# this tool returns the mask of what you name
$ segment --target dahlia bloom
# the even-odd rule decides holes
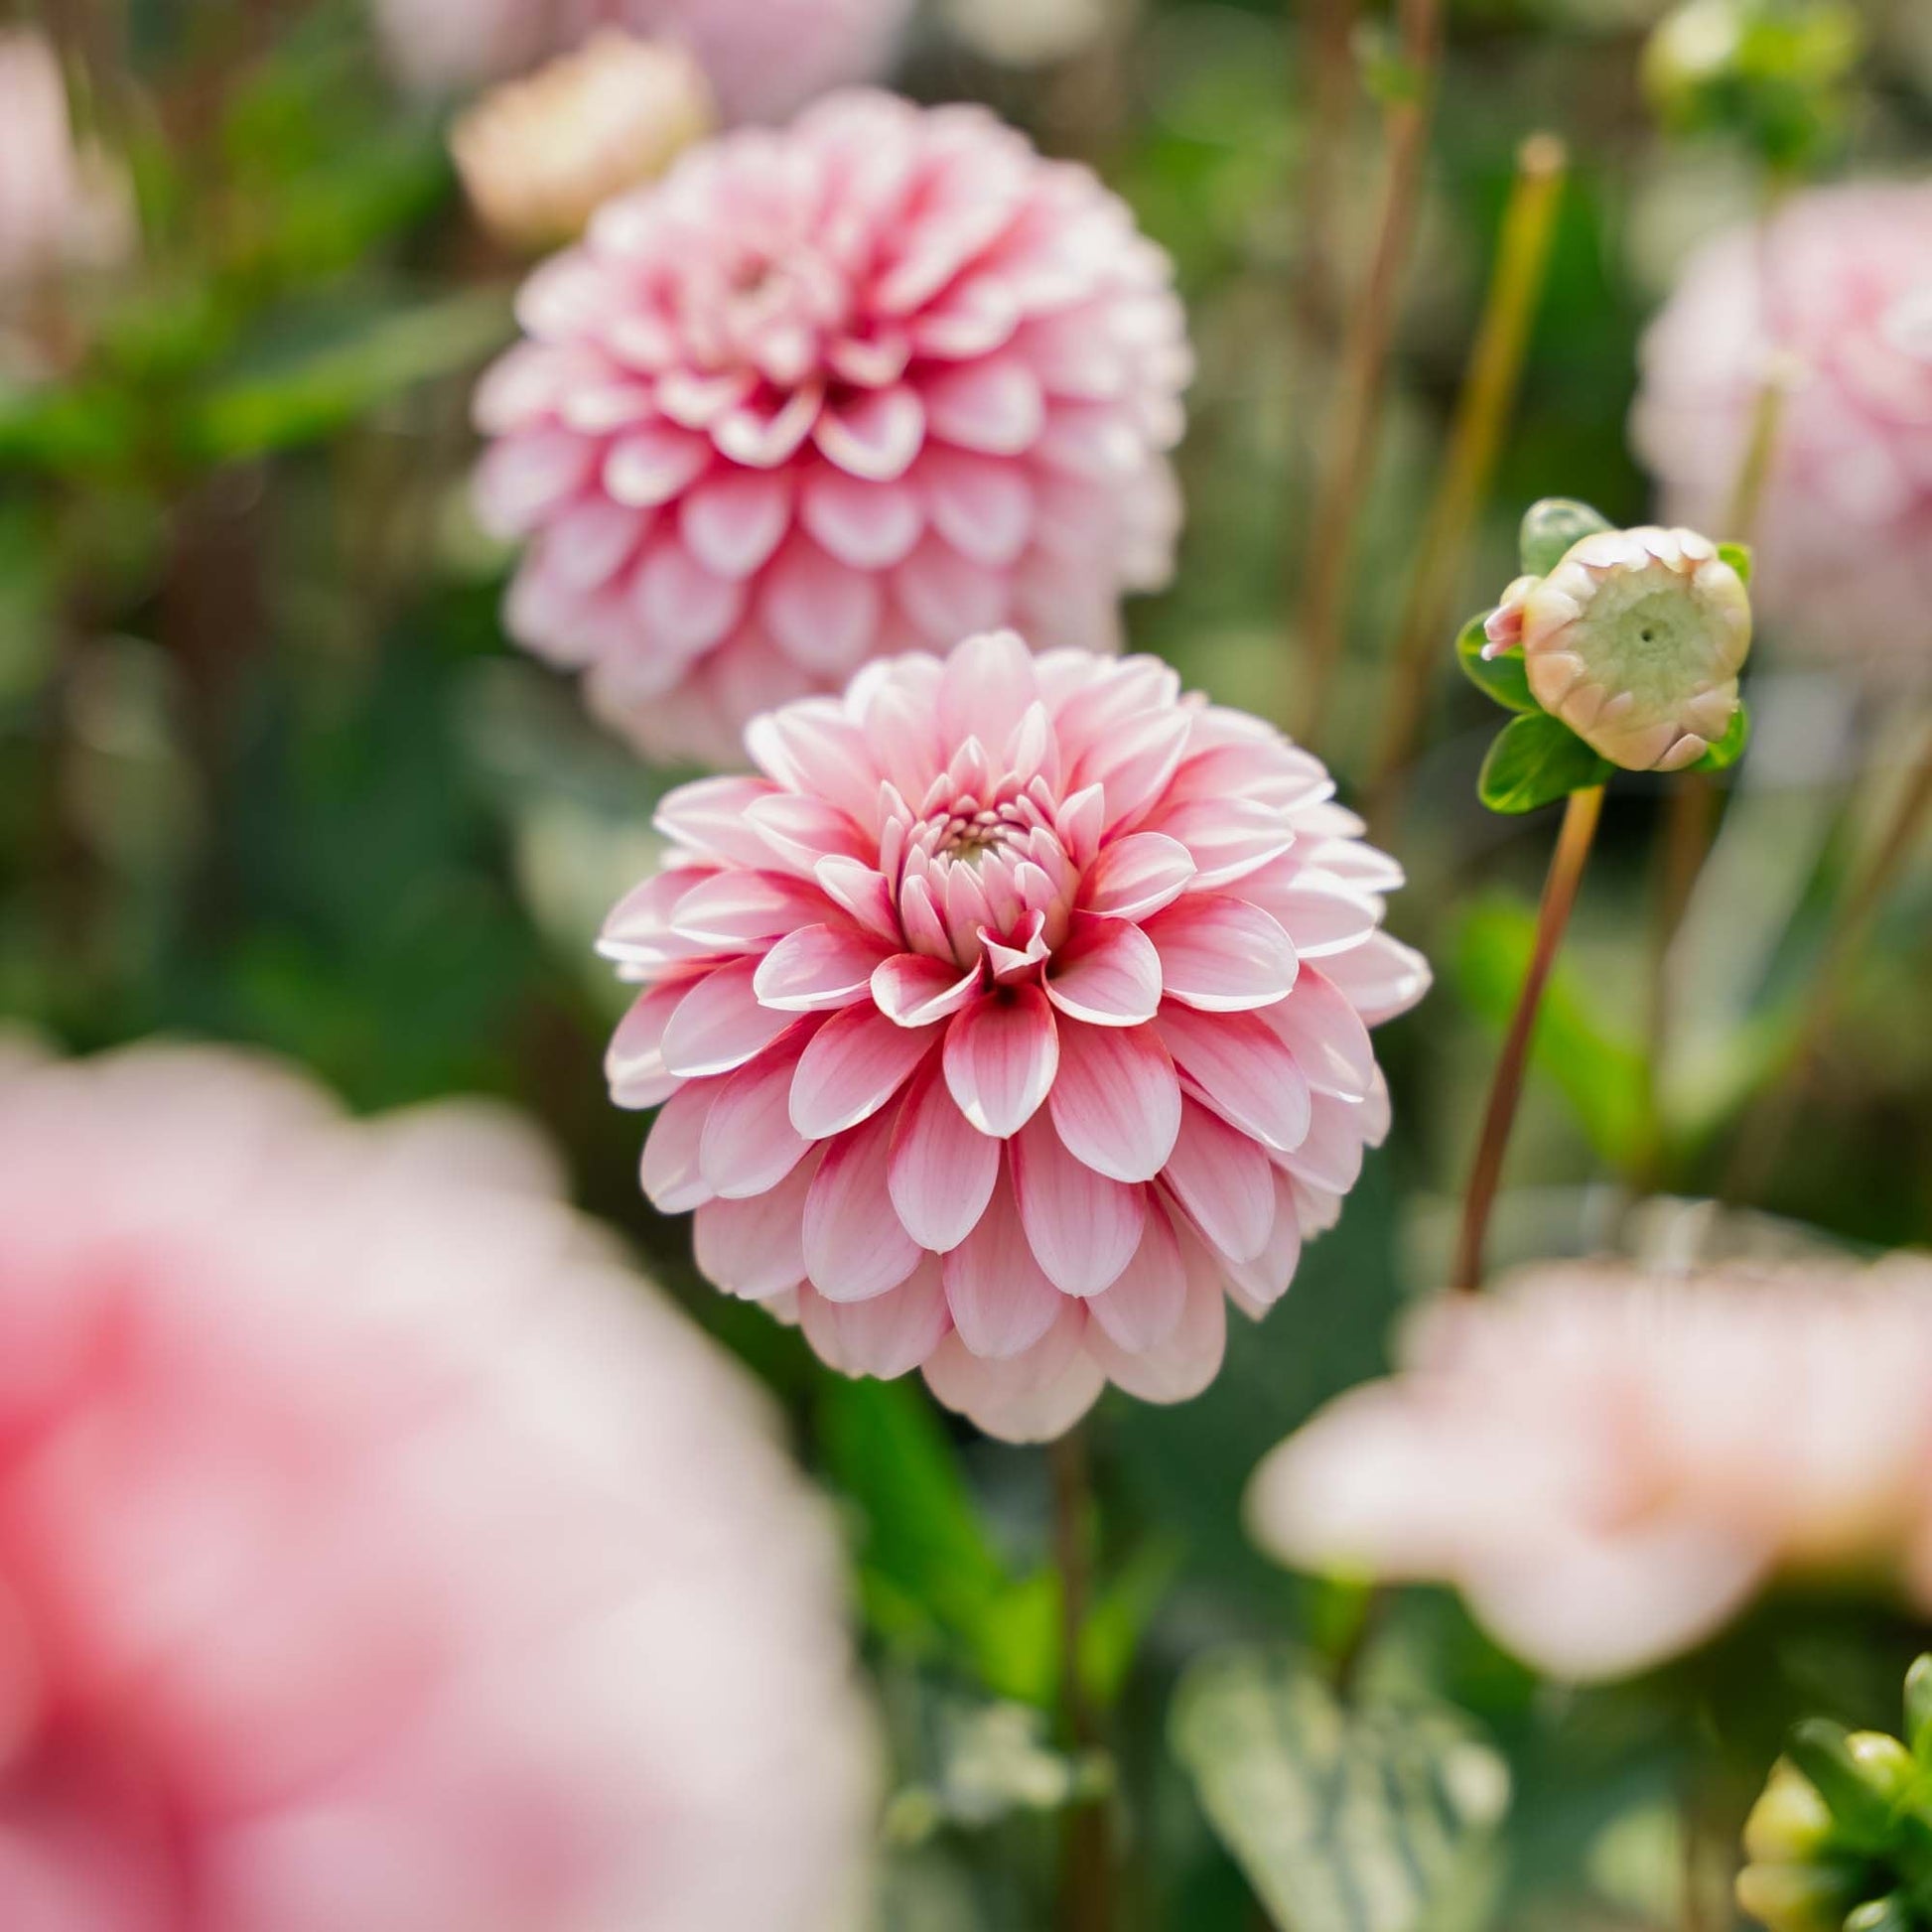
[[[761,776],[710,778],[668,794],[658,816],[673,855],[612,913],[601,948],[645,988],[616,1034],[607,1065],[619,1105],[661,1108],[642,1154],[643,1187],[662,1211],[694,1210],[697,1260],[717,1285],[793,1319],[833,1367],[890,1378],[919,1366],[940,1400],[1014,1441],[1058,1434],[1112,1381],[1149,1401],[1181,1400],[1213,1378],[1224,1343],[1224,1296],[1258,1317],[1289,1286],[1303,1238],[1330,1224],[1389,1113],[1366,1029],[1421,997],[1428,969],[1379,927],[1397,867],[1363,842],[1318,761],[1253,719],[1186,697],[1162,663],[1061,650],[1036,658],[1006,632],[867,667],[842,700],[802,700],[754,721],[746,740]]]
[[[1739,705],[1738,677],[1752,638],[1750,601],[1741,578],[1709,539],[1692,530],[1647,527],[1591,532],[1572,546],[1548,577],[1525,576],[1512,583],[1485,625],[1485,656],[1520,647],[1530,691],[1540,705],[1610,761],[1625,768],[1675,770],[1693,763],[1724,737]]]
[[[454,1108],[351,1126],[299,1079],[225,1051],[146,1048],[71,1065],[0,1064],[0,1922],[11,1932],[762,1932],[828,1926],[865,1834],[871,1743],[853,1696],[828,1525],[780,1456],[747,1380],[554,1197],[554,1178],[518,1130]]]
[[[909,648],[944,649],[970,632],[1013,620],[1042,645],[1113,646],[1119,593],[1166,580],[1177,510],[1165,451],[1179,437],[1188,349],[1167,260],[1087,170],[1047,162],[979,107],[918,108],[883,93],[852,93],[822,102],[785,134],[742,133],[688,154],[662,184],[603,208],[581,244],[538,270],[519,301],[525,335],[480,387],[476,417],[493,443],[479,472],[478,506],[492,530],[530,542],[506,603],[510,631],[552,662],[585,668],[591,704],[649,753],[731,761],[750,716],[794,696],[840,689],[864,659]]]
[[[1810,1264],[1769,1271],[1733,1264],[1675,1279],[1622,1263],[1541,1265],[1482,1298],[1453,1297],[1432,1306],[1409,1332],[1397,1375],[1345,1393],[1263,1461],[1248,1499],[1254,1535],[1291,1564],[1454,1585],[1497,1639],[1538,1667],[1575,1680],[1629,1675],[1712,1635],[1778,1572],[1877,1571],[1901,1579],[1924,1608],[1932,1601],[1932,1263],[1901,1258],[1867,1271]]]
[[[1861,185],[1811,191],[1790,199],[1761,225],[1728,232],[1698,253],[1642,345],[1642,385],[1631,427],[1638,453],[1659,479],[1669,518],[1710,530],[1723,522],[1747,446],[1761,386],[1786,368],[1787,386],[1756,528],[1752,596],[1761,614],[1804,649],[1857,659],[1866,671],[1895,681],[1932,679],[1932,186]]]
[[[600,27],[615,27],[641,38],[681,43],[696,54],[729,121],[779,121],[822,92],[882,75],[893,59],[911,8],[910,0],[373,0],[377,26],[391,64],[405,84],[425,91],[461,90],[509,76],[580,44]]]
[[[576,51],[553,60],[536,73],[496,86],[457,119],[450,133],[450,148],[471,205],[484,229],[508,246],[533,250],[567,241],[578,235],[604,201],[661,176],[684,149],[712,133],[715,111],[701,68],[683,47],[638,41],[614,30],[602,30]]]

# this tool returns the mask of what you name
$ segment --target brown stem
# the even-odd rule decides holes
[[[1553,133],[1529,136],[1518,149],[1515,180],[1503,220],[1491,281],[1451,426],[1448,451],[1420,542],[1418,560],[1398,632],[1383,732],[1370,778],[1370,825],[1385,829],[1399,807],[1401,786],[1422,729],[1468,530],[1487,492],[1501,438],[1513,408],[1528,341],[1547,272],[1557,212],[1568,168],[1568,149]]]
[[[1911,774],[1869,858],[1839,904],[1814,974],[1781,1076],[1753,1109],[1720,1193],[1730,1202],[1752,1197],[1762,1185],[1789,1130],[1844,991],[1845,980],[1921,834],[1932,821],[1932,727],[1929,723]]]
[[[1306,345],[1322,358],[1331,345],[1340,309],[1339,202],[1342,166],[1356,95],[1353,44],[1360,0],[1302,0],[1301,52],[1306,78],[1303,90],[1307,131],[1301,170],[1302,228],[1296,295]]]
[[[1543,891],[1531,958],[1495,1070],[1465,1198],[1450,1287],[1471,1294],[1481,1286],[1487,1227],[1519,1099],[1541,1000],[1568,924],[1602,805],[1603,789],[1599,784],[1570,794]]]
[[[1401,90],[1385,110],[1388,156],[1382,205],[1368,276],[1349,323],[1308,548],[1298,629],[1306,685],[1293,709],[1303,738],[1319,737],[1330,702],[1340,652],[1343,598],[1356,523],[1370,476],[1401,279],[1407,262],[1419,206],[1441,43],[1440,0],[1400,0]]]
[[[1091,1483],[1084,1430],[1077,1425],[1052,1445],[1049,1452],[1052,1480],[1055,1559],[1060,1580],[1059,1678],[1061,1744],[1073,1756],[1091,1753],[1099,1744],[1099,1724],[1085,1687],[1080,1661],[1090,1595]],[[1104,1795],[1073,1803],[1063,1816],[1058,1920],[1061,1932],[1108,1932],[1112,1919],[1108,1801]]]

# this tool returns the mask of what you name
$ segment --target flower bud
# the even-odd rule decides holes
[[[1747,1859],[1754,1863],[1792,1863],[1805,1861],[1824,1851],[1834,1833],[1832,1816],[1815,1786],[1786,1759],[1779,1760],[1745,1821],[1743,1843]]]
[[[618,194],[660,177],[683,151],[712,132],[717,118],[708,82],[693,57],[679,46],[638,40],[609,29],[527,77],[495,87],[456,121],[450,136],[451,153],[479,221],[495,239],[515,249],[535,251],[568,241],[581,232],[598,207]]]
[[[1749,649],[1752,616],[1743,582],[1710,540],[1690,530],[1648,527],[1592,533],[1576,542],[1547,577],[1517,579],[1485,626],[1488,656],[1521,645],[1531,695],[1604,759],[1624,768],[1674,770],[1693,763],[1725,735],[1739,704],[1737,675]]]
[[[1735,1895],[1739,1908],[1772,1932],[1839,1932],[1848,1911],[1858,1902],[1856,1867],[1835,1864],[1775,1863],[1747,1864],[1736,1876]]]

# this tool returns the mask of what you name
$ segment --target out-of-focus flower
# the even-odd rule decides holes
[[[1529,687],[1537,702],[1604,758],[1625,768],[1675,770],[1694,762],[1724,737],[1739,705],[1738,675],[1751,643],[1751,609],[1743,581],[1711,541],[1689,529],[1640,528],[1594,532],[1575,542],[1548,577],[1519,577],[1485,624],[1486,656],[1521,647]]]
[[[660,177],[683,150],[711,133],[715,114],[704,72],[682,46],[638,41],[606,29],[526,78],[502,83],[463,114],[451,128],[450,147],[470,201],[484,228],[509,246],[532,250],[576,238],[603,202]]]
[[[1189,353],[1167,259],[1087,170],[1043,161],[1021,136],[975,106],[923,110],[882,93],[828,99],[782,135],[744,132],[687,155],[662,184],[603,208],[582,244],[536,271],[519,303],[526,336],[483,381],[478,422],[495,440],[479,473],[479,509],[496,532],[531,540],[506,604],[512,633],[555,663],[585,666],[591,704],[650,753],[731,760],[745,720],[774,701],[840,688],[865,658],[908,648],[944,649],[976,629],[1013,620],[1040,645],[1111,646],[1121,591],[1158,585],[1168,576],[1177,505],[1165,452],[1178,438]]]
[[[0,125],[5,128],[6,166],[0,173],[0,296],[70,267],[108,265],[124,256],[133,241],[132,207],[125,180],[97,150],[75,143],[62,69],[50,43],[37,32],[0,32]]]
[[[1225,1294],[1256,1317],[1288,1288],[1304,1236],[1330,1224],[1389,1114],[1366,1028],[1419,999],[1429,979],[1422,959],[1379,929],[1396,866],[1364,843],[1317,760],[1254,719],[1181,696],[1174,672],[1154,660],[1062,651],[1035,658],[1004,632],[868,667],[842,700],[804,700],[754,721],[747,744],[763,776],[708,779],[669,794],[658,816],[675,856],[613,912],[601,947],[645,989],[617,1033],[607,1066],[620,1105],[661,1108],[643,1152],[642,1184],[663,1212],[696,1209],[697,1260],[718,1286],[798,1319],[818,1352],[844,1371],[894,1377],[919,1365],[939,1399],[1016,1441],[1058,1434],[1112,1381],[1151,1401],[1180,1400],[1207,1384],[1222,1357]]]
[[[828,1528],[780,1457],[746,1380],[557,1200],[544,1162],[510,1125],[448,1108],[355,1127],[291,1075],[211,1049],[138,1049],[89,1063],[39,1066],[8,1052],[0,1081],[0,1923],[16,1932],[605,1932],[828,1925],[865,1830],[871,1741],[853,1698]]]
[[[1752,596],[1761,615],[1800,647],[1856,660],[1869,673],[1896,681],[1932,680],[1932,187],[1865,184],[1805,193],[1790,200],[1760,225],[1730,231],[1698,253],[1642,345],[1643,382],[1631,426],[1637,449],[1662,483],[1666,514],[1696,527],[1718,527],[1736,484],[1765,382],[1786,386],[1756,525]]]
[[[439,91],[471,87],[525,70],[551,55],[578,45],[601,26],[617,27],[641,38],[685,43],[701,62],[728,121],[779,121],[821,92],[879,76],[890,63],[910,11],[910,0],[373,0],[377,22],[392,63],[407,85]]]
[[[952,37],[973,54],[1000,65],[1023,69],[1044,66],[1069,59],[1099,41],[1109,24],[1107,0],[943,0],[942,17]]]
[[[1932,1604],[1932,1263],[1900,1258],[1869,1272],[1726,1268],[1677,1280],[1610,1263],[1546,1265],[1486,1298],[1458,1297],[1435,1305],[1409,1333],[1401,1374],[1345,1394],[1263,1462],[1249,1500],[1257,1539],[1291,1563],[1459,1586],[1476,1616],[1508,1647],[1550,1672],[1579,1679],[1627,1675],[1697,1643],[1723,1625],[1774,1573],[1877,1567],[1902,1576]]]

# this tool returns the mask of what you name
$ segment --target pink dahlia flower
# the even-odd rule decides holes
[[[13,1932],[815,1932],[834,1918],[865,1831],[871,1742],[851,1689],[832,1538],[775,1448],[746,1379],[555,1199],[541,1162],[513,1129],[448,1110],[353,1127],[294,1077],[219,1051],[136,1049],[86,1064],[0,1066],[0,1924]]]
[[[585,668],[591,703],[649,752],[730,761],[752,714],[796,695],[840,689],[864,659],[909,648],[947,648],[962,635],[1012,620],[1042,645],[1113,646],[1119,594],[1166,580],[1177,510],[1165,451],[1178,438],[1189,353],[1166,256],[1137,232],[1127,208],[1081,167],[1048,163],[979,107],[918,108],[889,95],[859,92],[824,101],[784,134],[742,133],[688,154],[664,182],[602,209],[583,242],[536,272],[519,303],[526,338],[483,379],[478,423],[494,441],[479,472],[479,507],[494,531],[530,541],[506,605],[511,632],[554,663]]]
[[[1662,484],[1667,517],[1722,536],[1762,385],[1772,374],[1789,383],[1757,525],[1751,597],[1761,616],[1804,648],[1860,659],[1867,670],[1892,679],[1932,680],[1932,187],[1860,185],[1810,192],[1790,200],[1765,225],[1727,232],[1698,254],[1642,346],[1643,381],[1633,420],[1634,443]]]
[[[658,815],[673,856],[613,912],[601,946],[644,989],[617,1034],[607,1064],[619,1104],[661,1108],[643,1151],[642,1184],[662,1211],[694,1209],[697,1260],[718,1286],[797,1319],[820,1354],[843,1371],[893,1377],[919,1366],[940,1400],[1016,1441],[1057,1434],[1111,1381],[1155,1402],[1195,1394],[1220,1365],[1226,1295],[1257,1317],[1289,1285],[1304,1237],[1330,1224],[1389,1113],[1366,1028],[1414,1003],[1428,984],[1423,961],[1379,929],[1395,865],[1363,842],[1318,761],[1253,719],[1180,696],[1175,674],[1156,661],[1054,651],[1035,660],[1012,633],[869,666],[842,700],[803,700],[754,721],[746,743],[762,776],[712,778],[670,793]]]
[[[701,61],[724,112],[733,121],[779,121],[822,91],[878,77],[891,64],[911,8],[911,0],[373,0],[378,28],[391,63],[404,84],[428,91],[461,90],[513,75],[580,44],[602,27],[687,46]]]
[[[1629,1264],[1557,1264],[1529,1270],[1488,1298],[1456,1297],[1433,1305],[1410,1331],[1399,1374],[1344,1394],[1263,1462],[1248,1501],[1256,1538],[1289,1563],[1458,1586],[1478,1618],[1509,1648],[1550,1673],[1580,1680],[1629,1675],[1711,1636],[1779,1572],[1874,1571],[1905,1579],[1923,1608],[1932,1601],[1932,1264],[1903,1258],[1871,1271],[1804,1265],[1768,1272],[1734,1264],[1687,1278],[1648,1274]]]

